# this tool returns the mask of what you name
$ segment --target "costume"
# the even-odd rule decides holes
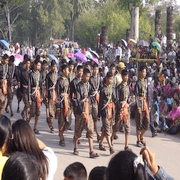
[[[75,137],[80,138],[83,130],[86,129],[88,137],[92,139],[93,139],[93,134],[94,126],[92,118],[91,109],[91,103],[90,96],[91,86],[89,82],[85,83],[84,83],[81,81],[80,81],[77,86],[76,96],[77,102],[76,114],[75,127]],[[84,113],[86,118],[82,118],[82,114]]]
[[[115,123],[113,127],[113,131],[116,132],[119,130],[122,125],[124,125],[126,135],[130,133],[130,114],[128,100],[130,95],[129,86],[125,83],[122,82],[122,83],[117,86],[116,89],[116,101],[117,99],[116,108],[116,112]]]
[[[48,122],[47,122],[49,127],[52,128],[53,128],[53,122],[55,114],[55,110],[56,98],[56,93],[55,89],[58,77],[58,75],[55,71],[55,73],[52,73],[51,71],[47,74],[46,79],[46,97],[48,104],[47,102],[47,106],[49,109],[49,114],[47,118],[48,118]]]
[[[137,83],[136,81],[135,89],[136,103],[137,101],[136,107],[137,105],[137,110],[135,115],[136,127],[139,131],[140,130],[143,128],[145,130],[147,130],[149,126],[149,111],[147,101],[148,94],[147,81],[144,79],[138,79]],[[141,112],[142,113],[139,113],[138,108]]]
[[[98,116],[99,118],[102,117],[102,126],[103,124],[102,130],[102,134],[103,132],[104,131],[105,136],[110,136],[112,124],[115,117],[115,108],[116,98],[115,89],[114,87],[110,85],[108,87],[105,83],[104,85],[101,89],[100,94],[100,100],[98,108]]]
[[[36,71],[32,71],[29,75],[29,80],[28,84],[29,83],[28,87],[29,87],[29,94],[28,98],[30,103],[31,101],[30,110],[30,115],[31,117],[38,116],[40,115],[41,101],[43,92],[42,89],[42,77],[39,71],[35,72]]]
[[[4,109],[2,108],[4,107],[7,95],[7,80],[9,75],[8,74],[8,64],[2,65],[4,64],[0,64],[0,109]]]
[[[29,75],[31,71],[29,70],[23,69],[23,70],[20,75],[20,91],[22,94],[23,101],[26,109],[28,109],[30,107],[29,102],[29,96],[28,98],[29,91],[28,93],[29,87],[28,89],[29,83]]]
[[[101,79],[99,75],[95,76],[91,76],[89,82],[90,83],[92,88],[90,94],[92,106],[91,105],[92,109],[92,115],[93,121],[97,121],[98,119],[98,112],[99,96],[100,96],[99,93],[100,89]]]
[[[58,122],[59,132],[60,132],[64,129],[62,128],[68,129],[70,124],[70,110],[69,112],[70,107],[69,92],[69,82],[68,78],[64,77],[61,76],[58,80],[56,86],[57,99],[56,106],[57,114],[58,118]]]
[[[13,85],[14,87],[15,77],[18,83],[19,81],[19,72],[17,67],[13,64],[12,65],[8,65],[8,73],[9,75],[7,83],[7,94],[8,104],[12,102],[14,93]]]

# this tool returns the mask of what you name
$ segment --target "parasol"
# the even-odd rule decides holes
[[[86,57],[83,53],[79,52],[78,52],[74,54],[74,57],[79,60],[80,60],[84,63],[88,62],[87,61],[87,58]]]

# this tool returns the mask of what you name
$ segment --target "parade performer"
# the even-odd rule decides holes
[[[23,97],[21,92],[20,81],[18,81],[18,87],[16,91],[16,94],[18,102],[17,113],[20,113],[20,106],[19,108],[20,104],[21,100],[22,102]],[[21,61],[18,67],[18,70],[19,78],[22,72],[23,71],[24,71],[27,58],[28,60],[28,56],[26,53],[24,56],[24,59],[22,63]]]
[[[115,106],[116,98],[115,89],[112,85],[113,81],[113,74],[110,72],[108,72],[106,76],[104,84],[100,92],[100,100],[98,110],[98,115],[99,119],[101,116],[102,120],[102,130],[101,139],[99,143],[99,149],[104,151],[106,150],[103,144],[103,141],[105,137],[109,146],[110,154],[111,154],[115,153],[111,141],[111,131],[114,118],[115,114]]]
[[[43,97],[43,103],[45,104],[46,108],[46,117],[48,117],[49,113],[49,109],[46,102],[46,77],[49,71],[48,72],[48,68],[47,61],[44,60],[42,63],[42,67],[40,72],[41,74],[42,79],[42,83]],[[48,119],[47,120],[48,122]]]
[[[55,108],[56,100],[56,93],[55,89],[58,77],[57,68],[57,66],[55,60],[52,60],[51,63],[51,71],[47,74],[46,79],[46,102],[47,106],[46,106],[48,109],[47,122],[50,129],[50,132],[53,133],[54,133],[54,127],[53,123],[55,115],[56,107]]]
[[[130,133],[130,116],[129,103],[130,93],[128,83],[127,85],[128,79],[128,71],[126,70],[122,70],[122,80],[121,84],[119,84],[116,88],[116,101],[117,99],[116,108],[116,112],[115,123],[113,127],[113,131],[111,140],[113,145],[113,141],[115,133],[123,126],[124,126],[125,132],[125,145],[124,150],[131,150],[128,146],[129,137]]]
[[[26,115],[26,119],[28,122],[29,118],[28,109],[30,107],[28,95],[29,92],[27,91],[29,90],[28,87],[29,83],[28,85],[29,81],[29,73],[31,72],[30,68],[31,64],[31,60],[28,58],[26,61],[25,65],[25,69],[21,72],[20,77],[20,83],[19,81],[20,87],[20,92],[21,92],[23,97],[24,107],[21,113],[22,118],[25,119],[25,115]]]
[[[148,94],[148,90],[147,81],[145,80],[146,74],[146,67],[144,66],[140,66],[139,71],[139,78],[136,83],[135,88],[136,103],[137,109],[135,116],[136,126],[137,144],[138,147],[141,147],[143,144],[145,147],[146,143],[144,140],[144,137],[145,133],[148,129],[149,125],[149,110],[147,100]]]
[[[75,126],[74,141],[74,154],[77,155],[79,154],[78,147],[78,140],[81,136],[83,130],[86,129],[88,137],[89,145],[90,158],[100,157],[99,156],[99,154],[94,152],[93,149],[93,135],[94,125],[91,112],[91,103],[90,96],[91,86],[89,82],[90,75],[90,71],[88,69],[84,69],[83,73],[82,82],[81,80],[77,86],[76,96],[77,102]]]
[[[62,73],[57,82],[56,87],[57,100],[56,105],[56,111],[58,119],[58,125],[60,141],[59,144],[61,146],[65,146],[64,131],[69,128],[70,124],[70,108],[69,87],[69,82],[68,78],[69,70],[68,65],[63,65],[62,68]]]
[[[40,115],[40,111],[42,99],[43,94],[42,89],[42,77],[40,72],[41,65],[40,61],[36,60],[34,62],[34,68],[32,72],[30,72],[29,77],[29,86],[28,84],[29,92],[28,97],[30,105],[30,116],[28,120],[28,124],[30,122],[31,118],[35,116],[34,128],[34,132],[35,134],[39,134],[39,132],[36,127],[37,127],[38,120]]]
[[[7,83],[7,103],[5,109],[6,112],[9,113],[8,106],[10,109],[11,114],[9,115],[13,116],[12,105],[13,98],[14,92],[15,80],[15,78],[18,83],[19,81],[19,75],[17,66],[14,65],[14,60],[15,60],[14,56],[10,56],[9,60],[8,69],[8,75],[9,75]]]
[[[94,129],[96,133],[97,137],[97,139],[98,143],[100,139],[100,135],[99,135],[97,123],[98,119],[98,110],[99,98],[99,94],[101,82],[101,78],[99,74],[99,68],[97,64],[95,64],[93,65],[93,69],[92,76],[90,78],[89,82],[91,85],[92,89],[91,93],[90,97],[91,95],[92,109],[92,116],[94,123]]]
[[[7,80],[9,75],[8,74],[8,63],[9,57],[6,53],[2,58],[2,60],[0,66],[0,114],[2,114],[2,111],[4,107],[7,95]]]
[[[74,117],[76,114],[76,105],[77,107],[76,96],[77,86],[80,81],[81,81],[83,73],[83,66],[79,65],[77,67],[77,74],[75,78],[71,81],[70,86],[70,93],[71,103],[73,107]]]

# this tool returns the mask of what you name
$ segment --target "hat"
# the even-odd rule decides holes
[[[126,67],[124,63],[123,62],[119,62],[118,66],[121,70],[122,69]]]

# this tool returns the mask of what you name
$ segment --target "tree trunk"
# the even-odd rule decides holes
[[[10,15],[10,11],[8,6],[8,2],[5,6],[5,12],[7,21],[8,33],[8,40],[11,44],[12,38],[12,33],[11,28]]]
[[[103,26],[102,28],[101,39],[101,43],[103,46],[108,44],[108,27],[107,26]]]
[[[129,42],[131,33],[130,29],[126,29],[126,38],[127,44]]]
[[[159,37],[159,36],[161,33],[161,11],[160,10],[156,10],[155,17],[155,37]]]
[[[139,7],[136,7],[132,9],[131,24],[131,38],[136,40],[137,42],[139,39]]]
[[[171,47],[171,46],[173,42],[172,34],[173,30],[173,8],[174,7],[170,6],[168,7],[167,8],[167,25],[166,29],[167,41],[167,47]]]

